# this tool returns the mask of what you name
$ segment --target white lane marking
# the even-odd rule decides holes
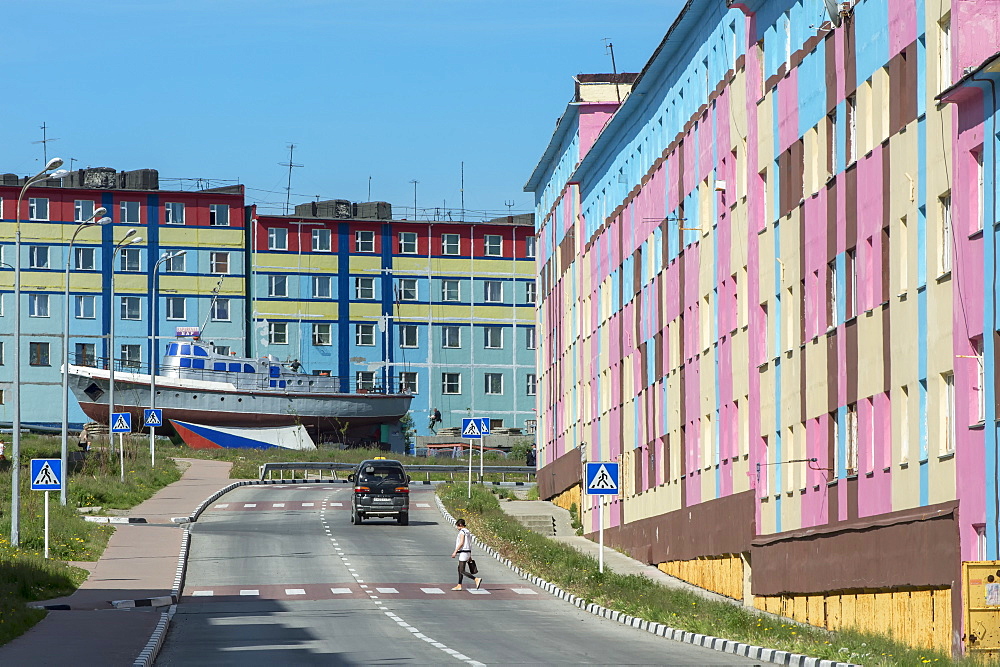
[[[427,503],[422,503],[418,502],[415,504],[417,508],[418,507],[425,508],[429,508],[431,504]]]
[[[221,509],[229,507],[229,503],[222,503],[214,506],[214,508]]]
[[[444,594],[444,591],[439,588],[421,588],[420,590],[427,594]]]
[[[287,595],[305,595],[305,592],[306,593],[304,589],[285,589],[286,596]]]
[[[315,506],[315,503],[311,502],[303,502],[302,505],[304,507],[311,507]]]
[[[363,580],[358,578],[357,579],[357,575],[354,575],[358,583],[363,583]]]
[[[343,594],[351,594],[353,589],[347,588],[331,588],[331,593],[336,595]]]
[[[339,502],[332,502],[328,504],[333,507],[343,507],[343,503]]]
[[[198,590],[192,592],[192,596],[214,596],[214,591],[210,590]]]
[[[240,590],[240,595],[243,596],[259,596],[259,590]]]
[[[511,590],[516,593],[522,595],[537,595],[537,592],[531,589],[521,588],[512,588]]]
[[[285,503],[272,503],[272,506],[276,508],[279,507],[284,507],[285,505]]]
[[[254,508],[256,507],[256,503],[244,503],[243,506],[245,508]]]
[[[398,590],[394,588],[388,587],[385,588],[381,587],[377,587],[376,590],[377,592],[385,594],[397,594]]]
[[[466,591],[471,594],[478,595],[484,595],[489,594],[491,593],[487,590],[481,589],[473,589]]]

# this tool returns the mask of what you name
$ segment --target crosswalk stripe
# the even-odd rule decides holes
[[[240,595],[243,596],[259,596],[259,590],[240,590]]]
[[[192,596],[213,596],[215,591],[210,590],[200,590],[192,592]]]
[[[420,590],[428,594],[444,594],[444,591],[439,588],[421,588]]]
[[[305,595],[305,592],[306,593],[304,589],[285,589],[286,596],[287,595]]]
[[[218,504],[214,506],[215,508],[220,509],[226,508],[230,505],[227,503],[221,503],[223,504]]]
[[[256,507],[256,503],[246,503],[242,506],[245,508],[254,508]]]
[[[351,594],[352,590],[349,588],[330,588],[331,592],[334,594]]]
[[[380,593],[393,594],[397,594],[398,590],[395,588],[385,588],[377,587],[376,590]]]

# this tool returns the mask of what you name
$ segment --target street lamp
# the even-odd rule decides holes
[[[14,366],[13,373],[14,400],[13,411],[13,432],[11,454],[12,486],[11,523],[11,546],[19,546],[19,467],[21,416],[21,395],[22,387],[20,377],[21,356],[20,333],[20,272],[21,254],[20,247],[21,235],[20,231],[21,211],[20,207],[25,193],[30,186],[51,177],[60,178],[63,174],[59,172],[52,174],[48,173],[64,164],[62,158],[52,158],[41,171],[26,180],[18,196],[15,212],[14,302],[14,326],[13,339],[14,349],[13,362]]]
[[[157,317],[156,312],[158,303],[157,292],[158,292],[157,271],[162,263],[186,255],[186,250],[181,250],[174,253],[164,253],[155,264],[153,270],[153,286],[150,305],[150,319],[152,350],[150,362],[150,409],[155,409],[155,377],[156,369],[155,364],[157,359],[158,349],[156,344],[157,336]],[[149,430],[149,443],[151,462],[151,466],[155,466],[155,425],[150,425]]]
[[[116,311],[114,300],[114,287],[115,261],[119,250],[126,246],[141,242],[141,237],[132,238],[136,233],[136,229],[129,229],[122,240],[115,246],[111,258],[111,275],[109,295],[110,307],[109,346],[109,395],[108,408],[109,442],[113,443],[113,417],[115,406],[114,398],[115,390],[115,381],[114,377],[115,367],[115,359],[114,346]],[[124,483],[124,456],[122,439],[120,438],[119,443],[121,466],[120,480]]]
[[[69,391],[68,379],[69,351],[70,301],[70,273],[73,246],[78,233],[85,228],[104,225],[111,222],[111,217],[101,217],[107,212],[104,207],[100,207],[88,218],[77,226],[71,238],[67,251],[65,278],[65,294],[63,332],[63,367],[62,388],[63,394],[61,440],[61,470],[62,474],[60,496],[60,503],[65,506],[67,502],[67,470]]]

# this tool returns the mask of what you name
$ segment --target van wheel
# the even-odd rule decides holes
[[[404,513],[399,515],[397,519],[399,525],[408,525],[409,521],[408,517],[408,513]]]
[[[352,510],[350,520],[351,518],[351,522],[353,525],[357,525],[360,523],[360,519],[356,511]]]

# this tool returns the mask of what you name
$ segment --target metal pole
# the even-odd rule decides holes
[[[473,452],[472,449],[472,440],[470,437],[469,452],[469,458],[468,481],[468,498],[471,499],[472,473]]]
[[[44,558],[49,559],[49,492],[47,489],[44,493]]]
[[[481,438],[479,442],[480,448],[480,463],[479,478],[481,485],[484,481],[484,452],[483,439]]]
[[[602,503],[602,496],[597,495],[598,503],[597,501],[599,520],[599,572],[604,573],[604,523]]]
[[[155,264],[153,270],[153,286],[150,304],[151,350],[151,358],[149,363],[150,377],[150,409],[155,411],[156,393],[155,384],[156,362],[158,358],[157,329],[158,283],[157,279],[159,267],[162,263],[184,255],[187,251],[181,251],[176,253],[165,253]],[[149,446],[151,461],[151,466],[155,467],[155,426],[151,425],[149,429]]]
[[[112,451],[114,447],[113,429],[113,417],[115,406],[115,358],[114,351],[115,323],[116,319],[114,297],[114,282],[115,270],[114,265],[118,252],[123,246],[142,241],[141,237],[130,240],[135,233],[135,229],[130,229],[122,240],[114,247],[111,259],[111,276],[109,293],[110,309],[109,338],[108,346],[109,360],[109,386],[108,409],[109,445]],[[122,462],[122,481],[124,481],[124,466]],[[123,442],[120,438],[119,445]]]

